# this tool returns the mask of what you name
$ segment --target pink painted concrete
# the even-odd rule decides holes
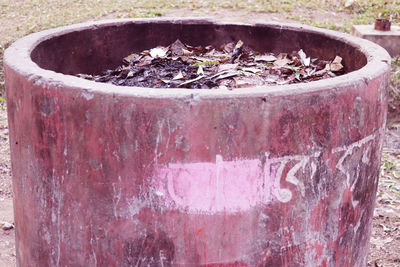
[[[248,24],[228,24],[189,19],[131,19],[82,24],[33,34],[18,41],[6,50],[4,60],[11,150],[18,266],[323,266],[365,266],[380,165],[380,157],[386,117],[386,92],[390,69],[390,58],[384,50],[373,43],[344,34],[298,25],[270,23]],[[305,84],[223,90],[154,89],[115,86],[88,81],[69,75],[82,72],[91,73],[115,66],[129,52],[171,43],[178,38],[193,45],[216,45],[240,39],[258,51],[289,52],[302,48],[310,56],[331,58],[340,54],[348,73],[339,77]]]
[[[214,214],[218,212],[233,213],[248,210],[258,205],[267,204],[273,200],[273,191],[279,191],[280,186],[279,181],[275,179],[275,175],[270,175],[269,164],[263,164],[258,160],[246,160],[240,159],[229,161],[224,161],[220,155],[216,155],[216,163],[207,163],[203,162],[193,163],[179,163],[169,164],[160,168],[155,177],[155,189],[157,194],[164,198],[166,207],[177,208],[192,213],[203,213]]]

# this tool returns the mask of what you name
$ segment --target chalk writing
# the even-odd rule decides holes
[[[265,153],[265,159],[240,159],[225,161],[221,155],[216,155],[215,162],[173,163],[159,167],[153,180],[154,188],[157,196],[162,199],[167,207],[182,209],[188,212],[199,213],[233,212],[244,211],[261,204],[266,204],[277,200],[283,203],[287,203],[293,199],[294,194],[298,194],[304,197],[305,193],[304,178],[313,179],[321,162],[321,151],[317,151],[307,155],[294,155],[279,157],[271,157],[270,153]],[[345,175],[346,183],[350,185],[350,173],[345,163],[346,159],[351,156],[356,148],[361,148],[363,153],[360,159],[366,165],[370,160],[370,142],[377,138],[375,133],[352,144],[332,149],[331,154],[339,153],[339,159],[335,167]]]

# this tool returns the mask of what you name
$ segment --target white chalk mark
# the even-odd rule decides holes
[[[371,147],[367,147],[367,148],[364,152],[362,159],[362,161],[364,164],[368,164],[370,161],[370,159],[368,155],[370,151]]]
[[[309,179],[313,179],[317,172],[319,159],[322,150],[305,155],[293,155],[274,158],[270,158],[270,154],[265,152],[266,159],[264,163],[259,159],[238,159],[230,161],[224,161],[222,155],[216,155],[215,162],[172,163],[159,169],[154,181],[155,185],[154,191],[156,195],[166,200],[166,205],[175,208],[182,208],[186,211],[197,213],[236,212],[246,210],[261,203],[265,204],[275,200],[286,203],[293,199],[294,193],[288,188],[281,188],[282,182],[290,183],[296,187],[301,195],[305,197],[305,187],[304,182],[305,174],[309,173]],[[377,137],[375,133],[347,146],[343,146],[332,149],[331,153],[342,153],[335,167],[345,175],[347,185],[354,191],[355,184],[351,184],[350,169],[346,164],[346,159],[354,154],[354,149],[360,148]],[[366,164],[370,162],[371,148],[367,147],[360,161]],[[161,135],[163,121],[159,126],[159,135]],[[154,152],[157,156],[158,144]],[[353,201],[353,205],[358,205],[358,201]],[[157,144],[161,141],[157,136]],[[356,172],[359,174],[360,168]]]
[[[350,179],[351,181],[351,179],[349,170],[345,168],[343,164],[346,158],[351,155],[353,154],[353,149],[356,148],[360,148],[365,144],[375,139],[376,135],[376,133],[374,133],[358,141],[351,144],[352,145],[339,147],[332,149],[332,153],[337,153],[345,151],[345,152],[339,160],[336,166],[336,168],[346,175],[346,184],[349,188],[351,185]]]
[[[156,137],[156,145],[154,151],[155,156],[154,157],[154,162],[156,165],[158,161],[158,157],[162,154],[157,152],[159,151],[158,150],[160,142],[162,142],[163,138],[162,133],[163,126],[164,124],[164,120],[158,122],[158,133]]]
[[[285,188],[284,188],[275,192],[275,195],[278,200],[283,203],[285,203],[289,202],[292,198],[292,194],[290,190]]]
[[[112,184],[113,190],[113,194],[115,199],[114,204],[113,210],[114,216],[115,217],[119,216],[118,215],[117,211],[117,207],[121,199],[121,186],[120,188],[121,182],[121,176],[118,176],[118,179],[119,185],[115,186],[117,185],[114,183]],[[118,189],[118,190],[116,189],[117,187]]]
[[[175,193],[174,184],[173,174],[169,172],[165,175],[167,175],[167,186],[168,192],[173,201],[179,206],[185,206],[185,204],[183,200]]]
[[[222,197],[224,193],[221,174],[223,166],[223,159],[221,155],[216,155],[216,187],[215,202],[215,206],[218,208],[224,205],[222,201]]]
[[[91,255],[93,259],[94,263],[94,265],[92,266],[97,267],[97,260],[96,253],[94,247],[93,236],[91,236],[90,241],[91,249],[92,253],[91,254],[93,255]]]
[[[84,90],[82,91],[82,95],[86,100],[90,100],[94,98],[94,94],[86,90]]]
[[[277,199],[281,202],[285,203],[291,200],[292,196],[292,193],[287,189],[280,188],[280,185],[282,177],[283,171],[287,162],[289,161],[288,159],[284,159],[280,162],[276,175],[276,182],[278,183],[277,187],[274,191],[274,194]]]
[[[304,196],[305,194],[305,188],[304,183],[297,178],[296,175],[299,170],[302,169],[304,170],[311,160],[311,158],[315,158],[319,156],[321,152],[315,152],[309,156],[305,155],[284,156],[279,158],[271,159],[271,161],[281,163],[276,174],[277,180],[279,183],[279,189],[280,187],[280,182],[282,178],[283,171],[287,163],[292,162],[298,161],[288,172],[286,176],[285,181],[299,187],[301,195]],[[289,189],[284,189],[290,192],[290,200],[289,195],[286,191],[285,195],[285,199],[280,196],[282,195],[279,191],[276,196],[277,196],[278,200],[283,199],[287,202],[291,200],[292,194]],[[312,170],[310,178],[311,179],[313,178],[316,171],[316,165],[312,162]],[[283,190],[282,188],[277,190]],[[268,155],[268,153],[265,154]]]
[[[314,176],[316,172],[317,168],[316,164],[313,162],[311,162],[311,178],[310,176],[311,180]]]
[[[167,120],[168,134],[167,143],[166,141],[165,151],[168,151],[170,141],[171,131],[170,122],[171,121]]]
[[[159,256],[161,264],[161,267],[164,267],[164,260],[166,260],[166,258],[163,252],[163,250],[160,250],[159,252]]]

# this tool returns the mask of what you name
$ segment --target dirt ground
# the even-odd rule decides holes
[[[10,267],[16,265],[15,252],[15,247],[14,230],[2,230],[4,222],[13,223],[12,189],[11,184],[11,169],[10,154],[8,138],[8,133],[6,109],[2,106],[0,106],[0,267],[8,266]]]
[[[379,184],[376,205],[374,213],[372,234],[370,242],[370,249],[368,262],[368,266],[380,266],[384,267],[391,266],[400,266],[400,173],[399,166],[385,166],[387,162],[400,162],[400,122],[388,124],[388,126],[382,160],[383,164]],[[399,113],[396,118],[400,120]],[[389,167],[391,171],[384,168]]]
[[[373,220],[373,228],[370,246],[370,251],[368,261],[368,266],[377,266],[381,267],[400,266],[400,149],[400,106],[398,110],[394,111],[390,116],[382,162],[382,171],[379,185],[377,202]],[[11,176],[11,165],[9,155],[9,150],[8,133],[6,112],[5,108],[0,105],[0,267],[7,266],[11,267],[16,265],[15,248],[14,229],[6,230],[1,229],[4,222],[13,223],[12,197]],[[247,11],[234,11],[220,9],[206,14],[204,10],[192,11],[177,9],[168,12],[164,15],[169,17],[178,16],[203,16],[205,15],[221,19],[235,21],[251,21],[255,16]],[[328,18],[334,22],[341,23],[346,19],[346,14],[337,14],[333,12],[321,13],[309,13],[310,18],[315,20]],[[257,20],[291,21],[290,19],[284,18],[275,13],[257,13]]]

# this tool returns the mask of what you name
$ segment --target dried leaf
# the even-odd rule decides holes
[[[133,77],[136,72],[132,70],[130,70],[127,75],[126,78],[130,78]]]
[[[285,66],[284,67],[284,68],[289,69],[293,71],[298,71],[302,68],[300,67],[293,66],[287,65]]]
[[[209,57],[194,56],[190,57],[190,58],[199,62],[210,62],[210,57]]]
[[[305,59],[303,63],[304,65],[308,67],[308,65],[309,67],[311,62],[310,61],[310,57],[309,57]]]
[[[298,51],[298,55],[299,55],[301,60],[303,61],[306,57],[306,56],[305,52],[301,49]]]
[[[220,63],[224,63],[228,62],[230,58],[228,57],[224,57],[220,59],[219,62]]]
[[[262,72],[262,70],[257,68],[253,68],[247,67],[245,68],[241,68],[243,71],[248,72],[255,74]]]
[[[94,78],[94,81],[99,82],[107,82],[114,76],[108,75],[104,75],[106,76],[102,76]]]
[[[220,72],[228,70],[235,70],[238,66],[240,64],[234,64],[227,63],[223,64],[220,64],[218,67],[218,72]]]
[[[272,84],[276,83],[279,78],[278,76],[272,75],[268,75],[268,77],[263,77],[263,80],[270,84],[272,83]]]
[[[324,68],[323,70],[316,71],[313,76],[318,77],[322,76],[327,72]]]
[[[331,71],[328,71],[327,74],[332,77],[335,77],[337,75]]]
[[[200,64],[197,71],[197,75],[203,75],[204,73],[204,72],[203,68]]]
[[[119,75],[121,77],[126,77],[131,70],[129,67],[124,67],[120,70]]]
[[[255,61],[258,62],[272,62],[278,59],[273,55],[258,55],[256,56],[255,57]]]
[[[239,40],[236,44],[234,49],[232,53],[231,60],[231,62],[235,62],[233,61],[235,60],[241,55],[243,48],[243,41]]]
[[[190,64],[196,63],[195,62],[195,61],[191,59],[187,56],[181,56],[177,59],[179,59],[183,62]]]
[[[336,56],[332,63],[330,65],[330,67],[329,65],[331,71],[335,72],[339,71],[343,69],[343,65],[341,64],[342,58],[340,56]]]
[[[139,54],[145,56],[150,56],[150,51],[148,50],[144,50]]]
[[[162,58],[166,56],[166,50],[167,52],[166,48],[162,47],[157,47],[150,50],[150,56],[153,58]]]
[[[182,52],[184,56],[189,56],[195,54],[193,53],[195,52],[191,51],[185,49],[182,49]]]
[[[147,56],[142,57],[139,62],[138,65],[142,67],[146,65],[152,64],[151,63],[153,59],[154,58],[149,55],[145,55]]]
[[[158,84],[164,81],[160,80],[156,80],[158,81],[154,81],[153,84]]]
[[[184,49],[186,50],[187,48],[178,38],[174,43],[170,45],[170,50],[172,55],[175,56],[180,56],[184,55]]]
[[[235,43],[231,42],[229,43],[228,43],[224,45],[221,46],[221,50],[222,50],[227,53],[230,54],[232,53],[235,48]]]
[[[135,54],[131,54],[127,56],[128,57],[123,58],[123,63],[128,64],[129,64],[138,56]]]
[[[214,56],[216,52],[215,49],[212,49],[208,51],[205,55],[206,56]]]
[[[298,79],[296,80],[301,81],[300,76],[300,72],[296,72],[295,75],[295,79]]]
[[[279,67],[283,67],[290,63],[291,63],[291,59],[290,61],[289,59],[285,57],[286,58],[278,59],[275,61],[274,60],[274,64],[273,62],[274,66]]]
[[[217,61],[205,61],[201,62],[197,62],[192,65],[194,66],[209,65],[217,65],[221,62]]]
[[[330,66],[330,64],[326,64],[323,69],[319,70],[314,73],[314,76],[320,76],[318,77],[322,76],[328,72],[331,71]]]
[[[294,56],[293,58],[292,56],[292,59],[294,66],[302,66],[303,64],[298,57]]]
[[[308,68],[305,70],[306,74],[305,76],[311,76],[315,73],[316,69],[317,68]]]
[[[280,53],[279,55],[278,53],[277,59],[280,60],[278,59],[283,59],[287,58],[287,53]]]
[[[186,44],[186,48],[190,51],[195,52],[203,53],[207,51],[207,49],[201,46],[195,46],[197,47],[191,46]]]
[[[242,48],[244,44],[242,40],[239,40],[236,44],[234,49],[241,49]]]
[[[340,56],[336,56],[334,60],[332,61],[336,63],[341,63],[342,62],[342,58]]]
[[[185,79],[181,71],[177,72],[179,73],[171,80],[184,80]]]
[[[181,87],[189,84],[202,79],[206,76],[202,75],[200,76],[190,80],[188,80],[178,85],[178,87]]]
[[[234,87],[247,87],[273,83],[278,85],[296,83],[304,81],[308,82],[332,77],[344,73],[340,57],[336,57],[333,61],[318,60],[307,57],[303,50],[291,52],[290,56],[284,52],[276,56],[271,53],[265,53],[261,55],[245,46],[241,40],[236,43],[231,43],[221,46],[221,50],[216,50],[212,46],[202,47],[194,47],[184,44],[179,39],[167,47],[159,46],[150,50],[145,50],[140,53],[132,53],[123,59],[123,64],[115,69],[106,71],[101,75],[88,76],[80,75],[81,77],[97,81],[106,82],[118,85],[151,87],[156,88],[184,87],[189,88],[226,88],[230,90]]]
[[[302,49],[300,49],[300,51],[298,53],[300,57],[300,61],[303,62],[301,63],[307,67],[309,66],[311,61],[310,57],[307,58],[306,55]]]
[[[210,79],[214,79],[215,81],[219,81],[218,80],[227,78],[236,76],[240,74],[239,72],[233,71],[222,71],[224,72],[220,72],[210,77]]]
[[[236,86],[234,87],[241,88],[256,86],[263,85],[264,83],[264,79],[258,76],[254,75],[246,77],[236,77],[234,78]]]

